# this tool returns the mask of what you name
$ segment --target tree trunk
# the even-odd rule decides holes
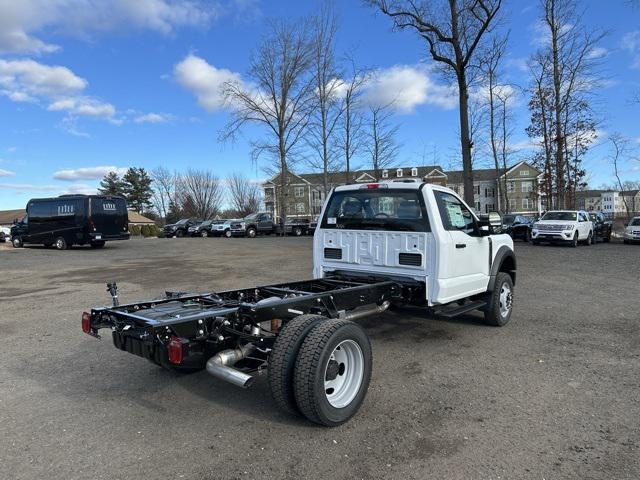
[[[562,26],[558,25],[555,16],[555,0],[551,0],[550,17],[552,49],[554,96],[555,132],[556,154],[555,164],[556,168],[556,184],[557,204],[559,208],[566,208],[565,189],[565,178],[564,137],[562,125],[562,112],[561,89],[560,67],[558,38],[559,30]]]
[[[459,97],[459,112],[463,169],[464,200],[470,207],[475,209],[474,187],[471,152],[472,145],[470,138],[468,107],[468,90],[465,75],[463,71],[459,71],[458,77]]]

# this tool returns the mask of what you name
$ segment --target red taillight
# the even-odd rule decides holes
[[[376,183],[372,184],[367,184],[367,189],[376,189],[380,187],[380,184]]]
[[[83,332],[87,334],[91,334],[91,317],[90,313],[87,312],[83,312],[82,317],[82,321],[81,323]]]
[[[169,362],[176,365],[181,364],[183,357],[183,346],[182,341],[180,338],[173,336],[169,342],[167,346],[168,356]]]

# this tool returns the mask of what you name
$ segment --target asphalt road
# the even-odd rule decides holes
[[[270,398],[266,378],[260,378],[248,392],[220,382],[203,372],[182,376],[159,369],[147,361],[114,349],[108,336],[101,342],[80,332],[81,311],[109,302],[104,283],[115,278],[125,301],[156,297],[166,289],[205,291],[308,278],[312,267],[310,238],[258,239],[150,239],[108,244],[102,252],[79,248],[64,252],[40,248],[13,249],[0,245],[0,478],[13,479],[224,479],[265,478],[397,479],[640,479],[640,247],[617,244],[572,248],[516,245],[519,266],[514,313],[510,324],[502,328],[486,327],[477,313],[450,321],[429,319],[414,312],[394,312],[362,321],[372,339],[375,364],[370,390],[359,415],[335,430],[319,427],[278,411]]]

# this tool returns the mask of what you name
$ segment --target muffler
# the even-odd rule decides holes
[[[366,309],[349,313],[342,317],[346,320],[354,320],[366,317],[375,314],[383,313],[385,311],[390,307],[391,303],[390,301],[385,301],[380,304],[370,309]]]
[[[233,368],[233,365],[248,356],[256,348],[251,344],[247,344],[233,349],[224,350],[219,352],[213,356],[207,361],[206,368],[208,373],[217,378],[243,388],[248,388],[254,380],[252,376]]]

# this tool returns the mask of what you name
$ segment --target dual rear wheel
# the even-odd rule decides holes
[[[363,329],[353,322],[337,319],[330,319],[317,315],[300,315],[285,325],[277,337],[270,359],[268,374],[270,387],[273,398],[280,407],[293,414],[301,414],[311,421],[326,426],[336,426],[345,422],[357,413],[366,395],[371,376],[372,366],[372,352],[369,340]]]

